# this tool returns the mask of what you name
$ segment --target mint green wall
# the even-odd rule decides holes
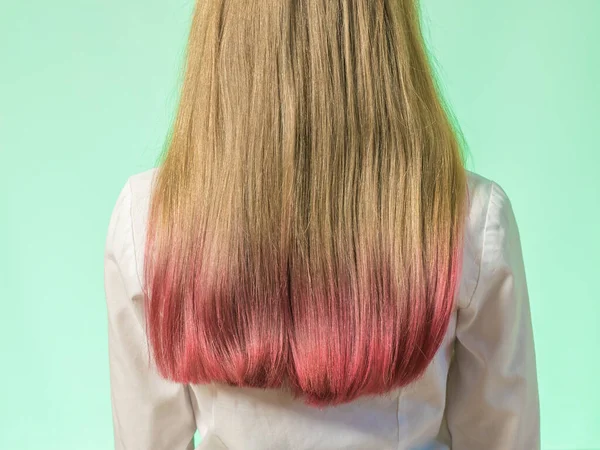
[[[0,376],[0,449],[103,450],[112,446],[103,283],[103,246],[109,214],[121,186],[129,175],[152,167],[163,141],[177,94],[176,85],[192,0],[63,1],[2,2],[0,9],[0,237],[0,298],[3,308],[0,342],[3,369]],[[428,35],[449,99],[466,135],[472,156],[469,168],[498,181],[511,196],[520,227],[529,283],[537,348],[544,450],[600,449],[599,325],[600,319],[600,239],[598,235],[600,215],[600,138],[600,0],[555,1],[551,0],[423,0]]]

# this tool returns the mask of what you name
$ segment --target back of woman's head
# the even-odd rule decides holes
[[[459,141],[441,101],[426,57],[415,0],[204,0],[197,3],[189,39],[186,68],[181,100],[151,198],[144,266],[147,333],[161,375],[181,383],[223,382],[231,385],[273,388],[288,386],[312,405],[336,404],[401,387],[421,376],[442,343],[453,308],[461,269],[462,230],[467,198],[466,178]]]

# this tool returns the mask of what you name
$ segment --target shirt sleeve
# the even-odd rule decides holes
[[[499,185],[492,181],[483,242],[479,279],[469,304],[458,311],[454,359],[449,370],[446,412],[453,450],[504,450],[508,449],[540,450],[539,403],[535,353],[528,291],[519,232],[512,205],[506,193]]]
[[[137,280],[136,275],[131,216],[131,191],[128,180],[119,195],[111,215],[105,244],[104,267],[104,282],[108,319],[108,348],[114,441],[116,450],[193,450],[193,434],[196,429],[193,410],[187,386],[172,382],[161,378],[149,356],[141,306],[143,299],[130,280]]]

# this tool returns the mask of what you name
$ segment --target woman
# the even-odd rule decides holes
[[[193,434],[199,429],[202,449],[390,449],[539,450],[539,412],[534,348],[527,287],[518,228],[509,197],[496,182],[465,169],[458,131],[454,131],[428,65],[415,0],[204,0],[197,3],[189,39],[185,77],[177,116],[159,167],[129,177],[112,212],[106,243],[105,282],[109,327],[110,368],[115,444],[118,449],[169,450],[193,448]]]

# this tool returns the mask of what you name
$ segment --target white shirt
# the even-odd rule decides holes
[[[119,450],[192,450],[196,428],[204,439],[195,449],[264,450],[351,450],[538,450],[540,445],[538,386],[528,292],[519,233],[511,203],[505,191],[495,182],[473,172],[468,172],[470,204],[465,236],[463,271],[460,283],[458,305],[452,317],[444,342],[423,377],[407,387],[379,397],[364,397],[345,405],[318,410],[292,398],[283,391],[230,387],[222,385],[182,385],[162,379],[150,361],[144,333],[141,284],[146,221],[151,184],[157,172],[156,168],[130,176],[121,191],[111,214],[106,240],[104,280],[108,314],[109,361],[115,448]]]

